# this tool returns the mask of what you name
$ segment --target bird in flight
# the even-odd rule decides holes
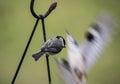
[[[79,45],[76,41],[67,31],[67,43],[68,47],[67,49],[68,55],[68,59],[56,59],[57,64],[61,75],[66,84],[86,84],[86,80],[87,74],[89,70],[94,65],[96,61],[100,56],[100,55],[105,49],[113,37],[114,34],[116,29],[116,22],[114,17],[109,13],[104,13],[97,17],[96,19],[91,25],[85,35],[85,39]]]

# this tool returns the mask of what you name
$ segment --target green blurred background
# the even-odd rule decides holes
[[[0,84],[10,84],[18,65],[27,42],[30,35],[33,27],[35,23],[36,19],[31,15],[29,7],[30,5],[30,0],[0,0]],[[101,11],[109,11],[113,13],[117,19],[118,20],[118,24],[120,24],[120,2],[119,0],[35,0],[35,9],[38,14],[44,13],[52,2],[57,1],[58,4],[56,9],[45,19],[47,38],[50,38],[59,35],[66,37],[65,31],[66,29],[76,38],[78,42],[82,41],[84,38],[84,34],[87,30],[89,26],[94,20]],[[87,82],[87,84],[120,84],[120,43],[120,29],[120,25],[118,27],[118,31],[114,39],[114,40],[102,55],[102,56],[96,64],[90,71],[88,75]],[[34,61],[31,55],[35,52],[39,50],[43,42],[43,38],[41,25],[39,22],[39,24],[36,31],[29,48],[21,68],[17,78],[15,84],[48,84],[47,72],[46,67],[46,61],[45,57],[43,57],[37,62]],[[50,66],[51,70],[52,82],[54,84],[63,84],[63,82],[59,75],[59,73],[56,65],[55,62],[51,56],[50,58]],[[64,58],[68,55],[65,48],[60,54],[56,55],[57,58]]]

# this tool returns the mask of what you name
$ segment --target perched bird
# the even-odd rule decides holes
[[[60,73],[66,84],[86,84],[86,79],[88,71],[99,57],[101,56],[99,55],[103,52],[107,45],[111,40],[115,32],[116,24],[115,18],[109,13],[105,13],[101,15],[100,15],[90,27],[86,33],[84,41],[80,44],[78,44],[74,38],[68,33],[67,34],[68,53],[68,57],[67,61],[66,59],[59,60],[61,59],[56,59],[58,67],[59,67]]]
[[[59,53],[64,47],[65,49],[65,43],[66,45],[64,38],[61,36],[56,36],[56,37],[48,40],[43,44],[41,50],[38,52],[32,55],[32,56],[35,60],[36,62],[44,53],[45,55],[45,53],[49,55],[53,55]]]

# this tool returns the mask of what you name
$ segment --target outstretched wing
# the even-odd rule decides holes
[[[85,62],[84,58],[81,53],[81,48],[80,47],[72,36],[68,33],[67,34],[67,38],[68,50],[67,48],[68,54],[68,61],[71,69],[72,75],[76,83],[74,84],[86,84],[86,77],[85,66]]]
[[[86,78],[85,77],[85,72],[84,74],[85,69],[83,56],[81,56],[80,49],[79,45],[77,43],[73,37],[68,33],[67,32],[67,37],[68,51],[68,60],[56,60],[57,62],[58,68],[59,66],[60,73],[62,76],[62,77],[64,80],[66,84],[84,84],[86,83],[82,83],[85,82]]]
[[[100,15],[96,20],[90,27],[87,33],[86,34],[85,41],[83,41],[83,42],[80,46],[80,47],[82,50],[81,54],[85,57],[86,70],[87,70],[93,65],[96,60],[100,55],[105,48],[106,46],[110,41],[112,37],[115,30],[116,24],[114,19],[113,16],[108,13],[107,13]]]
[[[83,70],[84,68],[84,59],[81,53],[81,48],[79,47],[79,43],[78,45],[76,41],[68,32],[67,34],[67,38],[68,50],[67,48],[68,54],[68,62],[69,62],[71,67],[74,68],[79,67],[80,70],[85,71]]]
[[[73,37],[68,33],[67,32],[67,37],[68,53],[68,61],[59,61],[58,59],[57,63],[61,72],[61,73],[63,77],[61,78],[65,79],[66,83],[67,84],[86,84],[86,71],[88,71],[95,62],[97,58],[99,58],[100,55],[110,41],[114,33],[116,27],[116,23],[113,16],[108,13],[107,14],[103,14],[99,16],[96,20],[90,27],[86,35],[85,39],[79,46]]]

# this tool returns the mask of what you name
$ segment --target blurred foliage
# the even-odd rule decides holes
[[[29,8],[30,4],[30,0],[0,0],[0,84],[10,84],[14,75],[16,69],[20,60],[26,44],[31,32],[35,22],[35,20],[31,14]],[[116,17],[118,21],[118,24],[120,24],[120,9],[119,11],[120,1],[118,0],[73,0],[65,0],[43,0],[45,1],[39,0],[35,0],[35,7],[34,7],[37,13],[43,14],[48,8],[51,3],[52,2],[57,1],[58,5],[56,9],[45,19],[46,26],[47,38],[49,38],[53,37],[57,35],[60,35],[65,37],[65,30],[67,29],[79,42],[84,38],[84,34],[88,28],[89,26],[99,14],[103,11],[109,11],[113,13]],[[119,49],[120,51],[120,37],[119,39],[120,33],[120,25],[118,25],[118,31],[116,35],[114,40],[107,49],[102,55],[102,56],[96,64],[89,73],[88,76],[88,84],[120,84],[120,68],[119,64],[120,54]],[[43,41],[41,25],[40,22],[33,38],[30,46],[24,61],[17,78],[15,84],[48,84],[47,74],[46,67],[46,62],[45,57],[43,57],[37,62],[34,61],[31,55],[38,50],[39,50]],[[51,72],[52,76],[52,80],[53,84],[63,84],[63,82],[60,77],[59,74],[57,67],[52,57],[50,57]],[[56,56],[56,57],[60,58],[65,57],[67,56],[66,49],[64,49],[61,53]]]

